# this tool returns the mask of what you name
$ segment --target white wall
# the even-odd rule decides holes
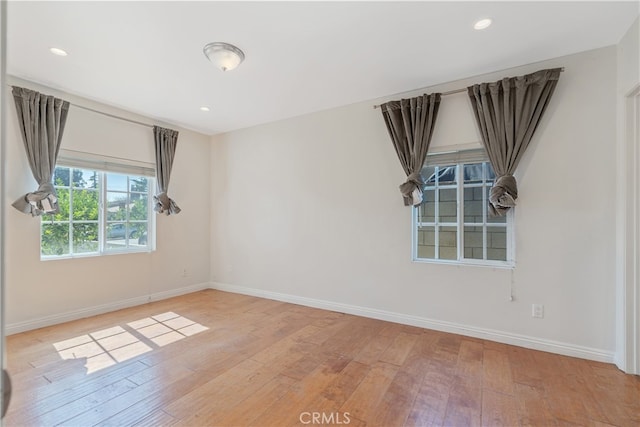
[[[7,206],[6,259],[6,318],[9,332],[15,332],[129,304],[144,302],[151,296],[156,297],[180,292],[188,287],[206,286],[209,280],[209,201],[210,188],[208,179],[209,161],[209,137],[188,130],[177,128],[180,132],[169,191],[170,195],[183,210],[178,216],[157,216],[157,250],[150,253],[129,254],[46,261],[40,261],[39,232],[41,220],[20,213],[9,205],[26,192],[35,190],[37,186],[30,173],[18,125],[13,97],[7,90],[7,163],[6,174],[8,189],[5,202]],[[77,108],[71,105],[61,148],[113,156],[145,162],[154,162],[152,129]],[[164,125],[158,122],[32,83],[13,78],[8,82],[61,97],[74,103],[147,123]],[[188,277],[181,277],[186,267]]]
[[[405,180],[379,111],[371,107],[388,99],[356,104],[213,137],[211,152],[212,206],[211,264],[214,287],[298,301],[412,323],[603,360],[611,360],[614,349],[615,265],[615,219],[611,208],[615,206],[616,162],[616,47],[609,47],[431,88],[442,91],[553,67],[565,66],[553,99],[517,172],[520,198],[516,213],[516,266],[515,270],[411,262],[411,211],[403,206],[398,186]],[[433,147],[478,143],[479,139],[465,94],[443,98]],[[545,304],[545,319],[531,318],[531,303]],[[516,301],[508,301],[512,282]]]
[[[617,224],[617,260],[616,264],[617,278],[616,321],[616,364],[622,369],[631,373],[640,374],[640,356],[634,353],[633,333],[638,334],[638,326],[633,327],[633,323],[637,323],[637,313],[634,317],[634,310],[640,310],[640,294],[633,302],[633,294],[639,292],[633,289],[640,289],[637,273],[640,262],[638,251],[640,247],[639,213],[637,208],[640,197],[639,171],[640,147],[629,137],[631,124],[628,117],[627,96],[640,85],[640,18],[638,18],[618,44],[617,49],[617,109],[618,113],[617,128],[617,206],[616,214]],[[640,342],[640,334],[634,338]]]

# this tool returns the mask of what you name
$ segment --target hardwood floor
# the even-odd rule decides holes
[[[13,378],[14,393],[5,426],[172,426],[282,426],[330,424],[356,426],[461,426],[484,425],[521,426],[640,426],[640,377],[622,374],[615,366],[520,348],[472,338],[219,291],[209,290],[12,336],[7,339],[9,370]]]

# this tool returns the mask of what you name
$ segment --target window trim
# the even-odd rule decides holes
[[[436,182],[434,194],[434,201],[435,205],[434,214],[435,221],[433,226],[436,231],[434,239],[436,249],[439,243],[437,230],[441,227],[456,227],[456,241],[457,259],[453,260],[434,258],[418,258],[418,207],[412,205],[411,212],[411,254],[412,262],[434,264],[454,265],[458,266],[463,265],[507,269],[515,269],[515,219],[514,208],[507,212],[505,225],[492,224],[487,222],[488,216],[487,208],[483,210],[483,222],[481,226],[485,228],[493,226],[504,227],[507,233],[506,261],[494,260],[482,260],[464,257],[464,230],[465,226],[464,215],[464,164],[489,163],[485,153],[484,159],[479,159],[475,157],[477,153],[470,152],[474,156],[465,156],[464,152],[456,153],[453,158],[450,152],[440,154],[434,154],[432,158],[427,161],[424,165],[443,167],[456,165],[456,183],[441,186]],[[439,194],[439,189],[456,189],[456,207],[457,223],[442,223],[438,222]],[[486,258],[486,233],[483,232],[483,251]],[[486,191],[483,191],[483,205],[487,206],[488,201],[486,195]],[[486,188],[484,180],[481,186],[475,185],[467,188],[479,187]],[[431,159],[443,156],[441,161]],[[483,165],[483,176],[487,172]],[[436,250],[435,255],[439,255]]]
[[[42,224],[47,221],[47,216],[42,216],[39,227],[40,261],[47,261],[80,258],[85,258],[127,254],[150,253],[156,251],[156,217],[153,203],[153,192],[156,177],[148,170],[132,167],[127,171],[128,165],[121,164],[119,169],[103,168],[97,167],[96,162],[73,159],[71,162],[64,158],[56,163],[55,167],[69,168],[70,172],[69,182],[70,204],[73,203],[72,194],[74,189],[73,182],[73,169],[81,169],[95,171],[101,174],[114,174],[125,175],[129,177],[143,176],[151,180],[148,187],[147,208],[148,215],[147,224],[147,246],[142,248],[130,246],[122,249],[107,249],[105,240],[108,222],[106,216],[106,207],[107,181],[101,179],[99,187],[95,190],[98,194],[99,213],[97,222],[98,226],[98,250],[94,252],[80,253],[71,253],[72,237],[71,230],[74,223],[96,223],[96,221],[89,221],[79,220],[75,222],[71,219],[59,222],[69,225],[69,253],[60,255],[42,255]],[[70,216],[72,211],[70,205]],[[130,189],[127,194],[131,194]]]

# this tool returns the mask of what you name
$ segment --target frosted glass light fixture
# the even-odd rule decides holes
[[[223,71],[231,70],[235,68],[244,60],[245,56],[243,52],[237,46],[222,42],[213,42],[204,46],[203,50],[206,57],[215,65]]]
[[[53,54],[59,56],[66,56],[69,54],[64,50],[59,48],[53,47],[52,47],[48,50]]]
[[[486,19],[481,19],[475,22],[474,27],[475,30],[482,30],[487,28],[492,24],[492,20],[489,18],[484,18]]]

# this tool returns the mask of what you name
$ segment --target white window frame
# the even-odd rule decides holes
[[[98,194],[99,211],[98,218],[98,250],[94,252],[82,253],[71,253],[73,240],[72,229],[74,223],[83,223],[83,220],[77,221],[70,219],[64,222],[69,224],[69,253],[60,255],[42,255],[42,224],[50,221],[50,217],[46,215],[41,217],[40,232],[40,259],[44,261],[74,258],[83,258],[110,255],[137,253],[149,253],[156,250],[156,217],[153,207],[153,192],[156,186],[155,170],[145,164],[140,165],[139,162],[117,163],[112,163],[106,160],[95,161],[87,156],[78,157],[60,154],[56,167],[70,168],[69,201],[73,204],[73,169],[80,169],[94,171],[100,173],[99,187],[95,190]],[[148,219],[147,232],[147,247],[128,246],[121,249],[107,248],[107,225],[114,222],[127,224],[131,221],[107,221],[107,174],[118,174],[130,177],[142,177],[149,178],[147,204]],[[130,187],[126,194],[130,197]],[[96,221],[86,221],[92,223]]]
[[[487,157],[481,158],[475,156],[465,159],[465,155],[459,156],[439,156],[443,158],[439,163],[437,153],[429,163],[433,166],[444,167],[457,165],[456,172],[456,180],[455,184],[440,185],[437,180],[434,193],[434,201],[435,205],[433,222],[424,221],[419,223],[418,207],[412,207],[411,211],[412,243],[412,261],[423,263],[482,266],[497,268],[513,268],[515,264],[515,217],[513,208],[507,212],[505,223],[491,223],[486,221],[489,215],[487,208],[483,209],[483,223],[464,223],[464,188],[487,188],[487,182],[484,178],[482,183],[464,185],[464,164],[488,163]],[[483,227],[483,258],[487,258],[487,227],[506,227],[506,261],[469,258],[464,258],[464,227]],[[457,202],[457,221],[453,223],[439,221],[439,203],[440,189],[453,189],[456,188]],[[439,227],[456,227],[457,260],[439,259]],[[418,258],[418,230],[420,226],[434,227],[435,234],[434,239],[434,258]],[[487,191],[483,191],[483,206],[488,206]],[[483,165],[483,177],[487,176],[486,166]]]
[[[115,254],[145,252],[150,252],[155,249],[154,240],[149,237],[155,234],[155,213],[153,209],[153,190],[155,187],[155,177],[148,176],[137,174],[129,174],[118,172],[98,171],[103,173],[104,181],[101,181],[101,186],[100,190],[101,194],[99,222],[100,220],[100,230],[99,245],[101,254]],[[132,247],[128,246],[121,249],[111,248],[107,248],[107,230],[109,224],[114,224],[121,223],[125,225],[127,233],[126,234],[130,233],[129,224],[142,222],[129,219],[129,212],[127,212],[127,219],[124,221],[109,221],[106,216],[108,206],[106,205],[107,193],[112,192],[126,194],[129,202],[132,192],[128,184],[128,191],[122,191],[109,189],[108,177],[108,173],[126,175],[127,177],[127,183],[129,183],[130,178],[135,177],[143,176],[149,180],[147,192],[147,211],[148,215],[147,222],[147,248]],[[128,240],[131,237],[124,237]],[[141,192],[133,192],[137,194]]]

